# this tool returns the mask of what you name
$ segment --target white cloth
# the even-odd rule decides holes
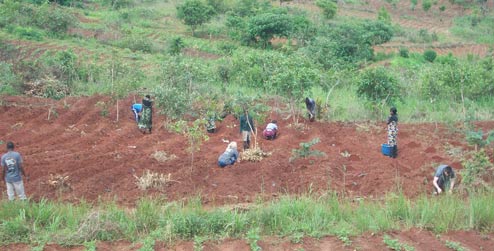
[[[274,123],[270,123],[266,126],[266,130],[272,131],[274,130],[278,130],[278,126]]]

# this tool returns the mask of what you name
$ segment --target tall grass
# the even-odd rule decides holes
[[[135,209],[122,208],[111,202],[92,205],[83,202],[77,205],[43,200],[38,202],[0,202],[0,244],[5,244],[22,242],[33,244],[55,242],[65,245],[81,245],[100,240],[108,241],[125,239],[134,242],[145,242],[151,245],[156,240],[168,241],[181,240],[235,238],[254,238],[253,233],[265,235],[321,237],[327,235],[334,235],[342,238],[361,234],[368,231],[379,232],[416,227],[440,233],[453,230],[469,230],[488,231],[494,229],[494,209],[489,205],[494,199],[494,192],[473,194],[466,198],[455,195],[431,197],[425,195],[412,200],[401,194],[389,194],[380,201],[372,200],[363,200],[356,202],[346,198],[341,198],[333,193],[328,193],[318,197],[314,195],[294,196],[285,196],[276,201],[264,202],[251,206],[248,210],[221,208],[207,209],[203,208],[199,199],[193,200],[187,203],[167,202],[144,198],[137,202]]]

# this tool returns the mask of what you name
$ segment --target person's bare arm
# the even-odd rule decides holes
[[[29,181],[29,176],[27,176],[24,170],[22,162],[18,164],[19,166],[20,171],[22,175],[26,178],[27,181]]]
[[[441,193],[442,191],[442,190],[437,183],[437,182],[439,179],[439,177],[434,176],[433,184],[436,189],[437,189],[438,193]]]
[[[4,166],[2,166],[2,180],[5,180],[6,172],[6,167]]]
[[[455,183],[455,178],[452,178],[450,181],[450,187],[449,192],[452,193]]]

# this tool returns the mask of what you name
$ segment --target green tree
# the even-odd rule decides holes
[[[187,0],[182,4],[177,6],[177,17],[183,21],[187,25],[191,27],[193,37],[195,35],[195,31],[197,27],[209,21],[213,17],[215,13],[212,7],[200,0]]]
[[[251,41],[261,42],[262,47],[265,48],[270,44],[270,40],[275,36],[280,37],[287,37],[290,35],[294,28],[292,19],[289,15],[280,13],[263,13],[252,17],[248,20],[247,27],[247,32],[249,37]]]
[[[190,124],[185,121],[180,120],[170,126],[175,132],[180,133],[186,136],[188,140],[189,146],[187,150],[191,155],[191,162],[190,173],[192,176],[194,161],[194,157],[196,152],[200,150],[200,147],[204,141],[208,140],[210,138],[206,134],[204,128],[206,124],[206,121],[202,119],[198,119]]]
[[[377,115],[382,109],[386,105],[393,104],[395,100],[399,99],[399,95],[398,82],[396,78],[392,75],[383,67],[379,67],[377,68],[365,70],[362,74],[361,72],[357,85],[357,95],[360,97],[365,99],[367,103],[373,110]]]
[[[321,8],[324,14],[324,15],[327,19],[331,19],[336,15],[337,11],[337,5],[335,1],[331,0],[316,0],[316,5],[320,8]]]

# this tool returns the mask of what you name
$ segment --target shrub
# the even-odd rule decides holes
[[[321,8],[324,14],[324,15],[327,19],[331,19],[336,15],[337,11],[337,5],[335,1],[331,0],[316,0],[316,5],[320,8]]]
[[[7,29],[10,33],[17,35],[19,38],[28,39],[26,40],[42,41],[43,39],[43,32],[40,30],[36,28],[31,27],[15,26],[8,26]]]
[[[21,82],[20,78],[13,72],[12,65],[7,63],[3,62],[0,61],[0,76],[2,76],[2,78],[0,78],[0,94],[17,95],[19,92]]]
[[[428,49],[430,50],[425,50],[423,54],[424,59],[432,63],[436,59],[437,55],[437,53],[433,50],[432,50]]]
[[[64,33],[71,27],[75,26],[77,20],[74,15],[70,12],[63,9],[59,7],[53,7],[48,5],[44,5],[40,7],[40,8],[33,18],[35,23],[38,27],[42,28],[54,33]]]
[[[383,23],[390,24],[391,22],[391,17],[389,13],[383,5],[379,10],[377,19],[380,21],[385,22]]]
[[[408,48],[404,47],[400,47],[399,51],[399,55],[404,58],[408,58],[409,56],[409,52]]]
[[[182,4],[177,6],[177,17],[182,20],[186,25],[190,26],[192,30],[192,34],[195,35],[195,31],[197,27],[209,21],[215,15],[213,8],[200,0],[187,0]]]
[[[364,98],[373,110],[377,114],[381,107],[387,104],[393,104],[395,100],[399,98],[399,94],[398,83],[397,79],[392,75],[383,67],[377,67],[379,68],[365,70],[362,74],[361,72],[357,85],[357,95],[362,98]]]
[[[471,190],[477,190],[482,189],[489,188],[489,185],[484,181],[483,176],[489,172],[492,174],[492,164],[489,159],[484,149],[480,149],[482,150],[473,153],[470,158],[462,161],[463,168],[460,172],[462,179],[461,183],[466,189]]]
[[[431,8],[432,4],[431,0],[423,0],[422,3],[422,7],[424,11],[428,11]]]

